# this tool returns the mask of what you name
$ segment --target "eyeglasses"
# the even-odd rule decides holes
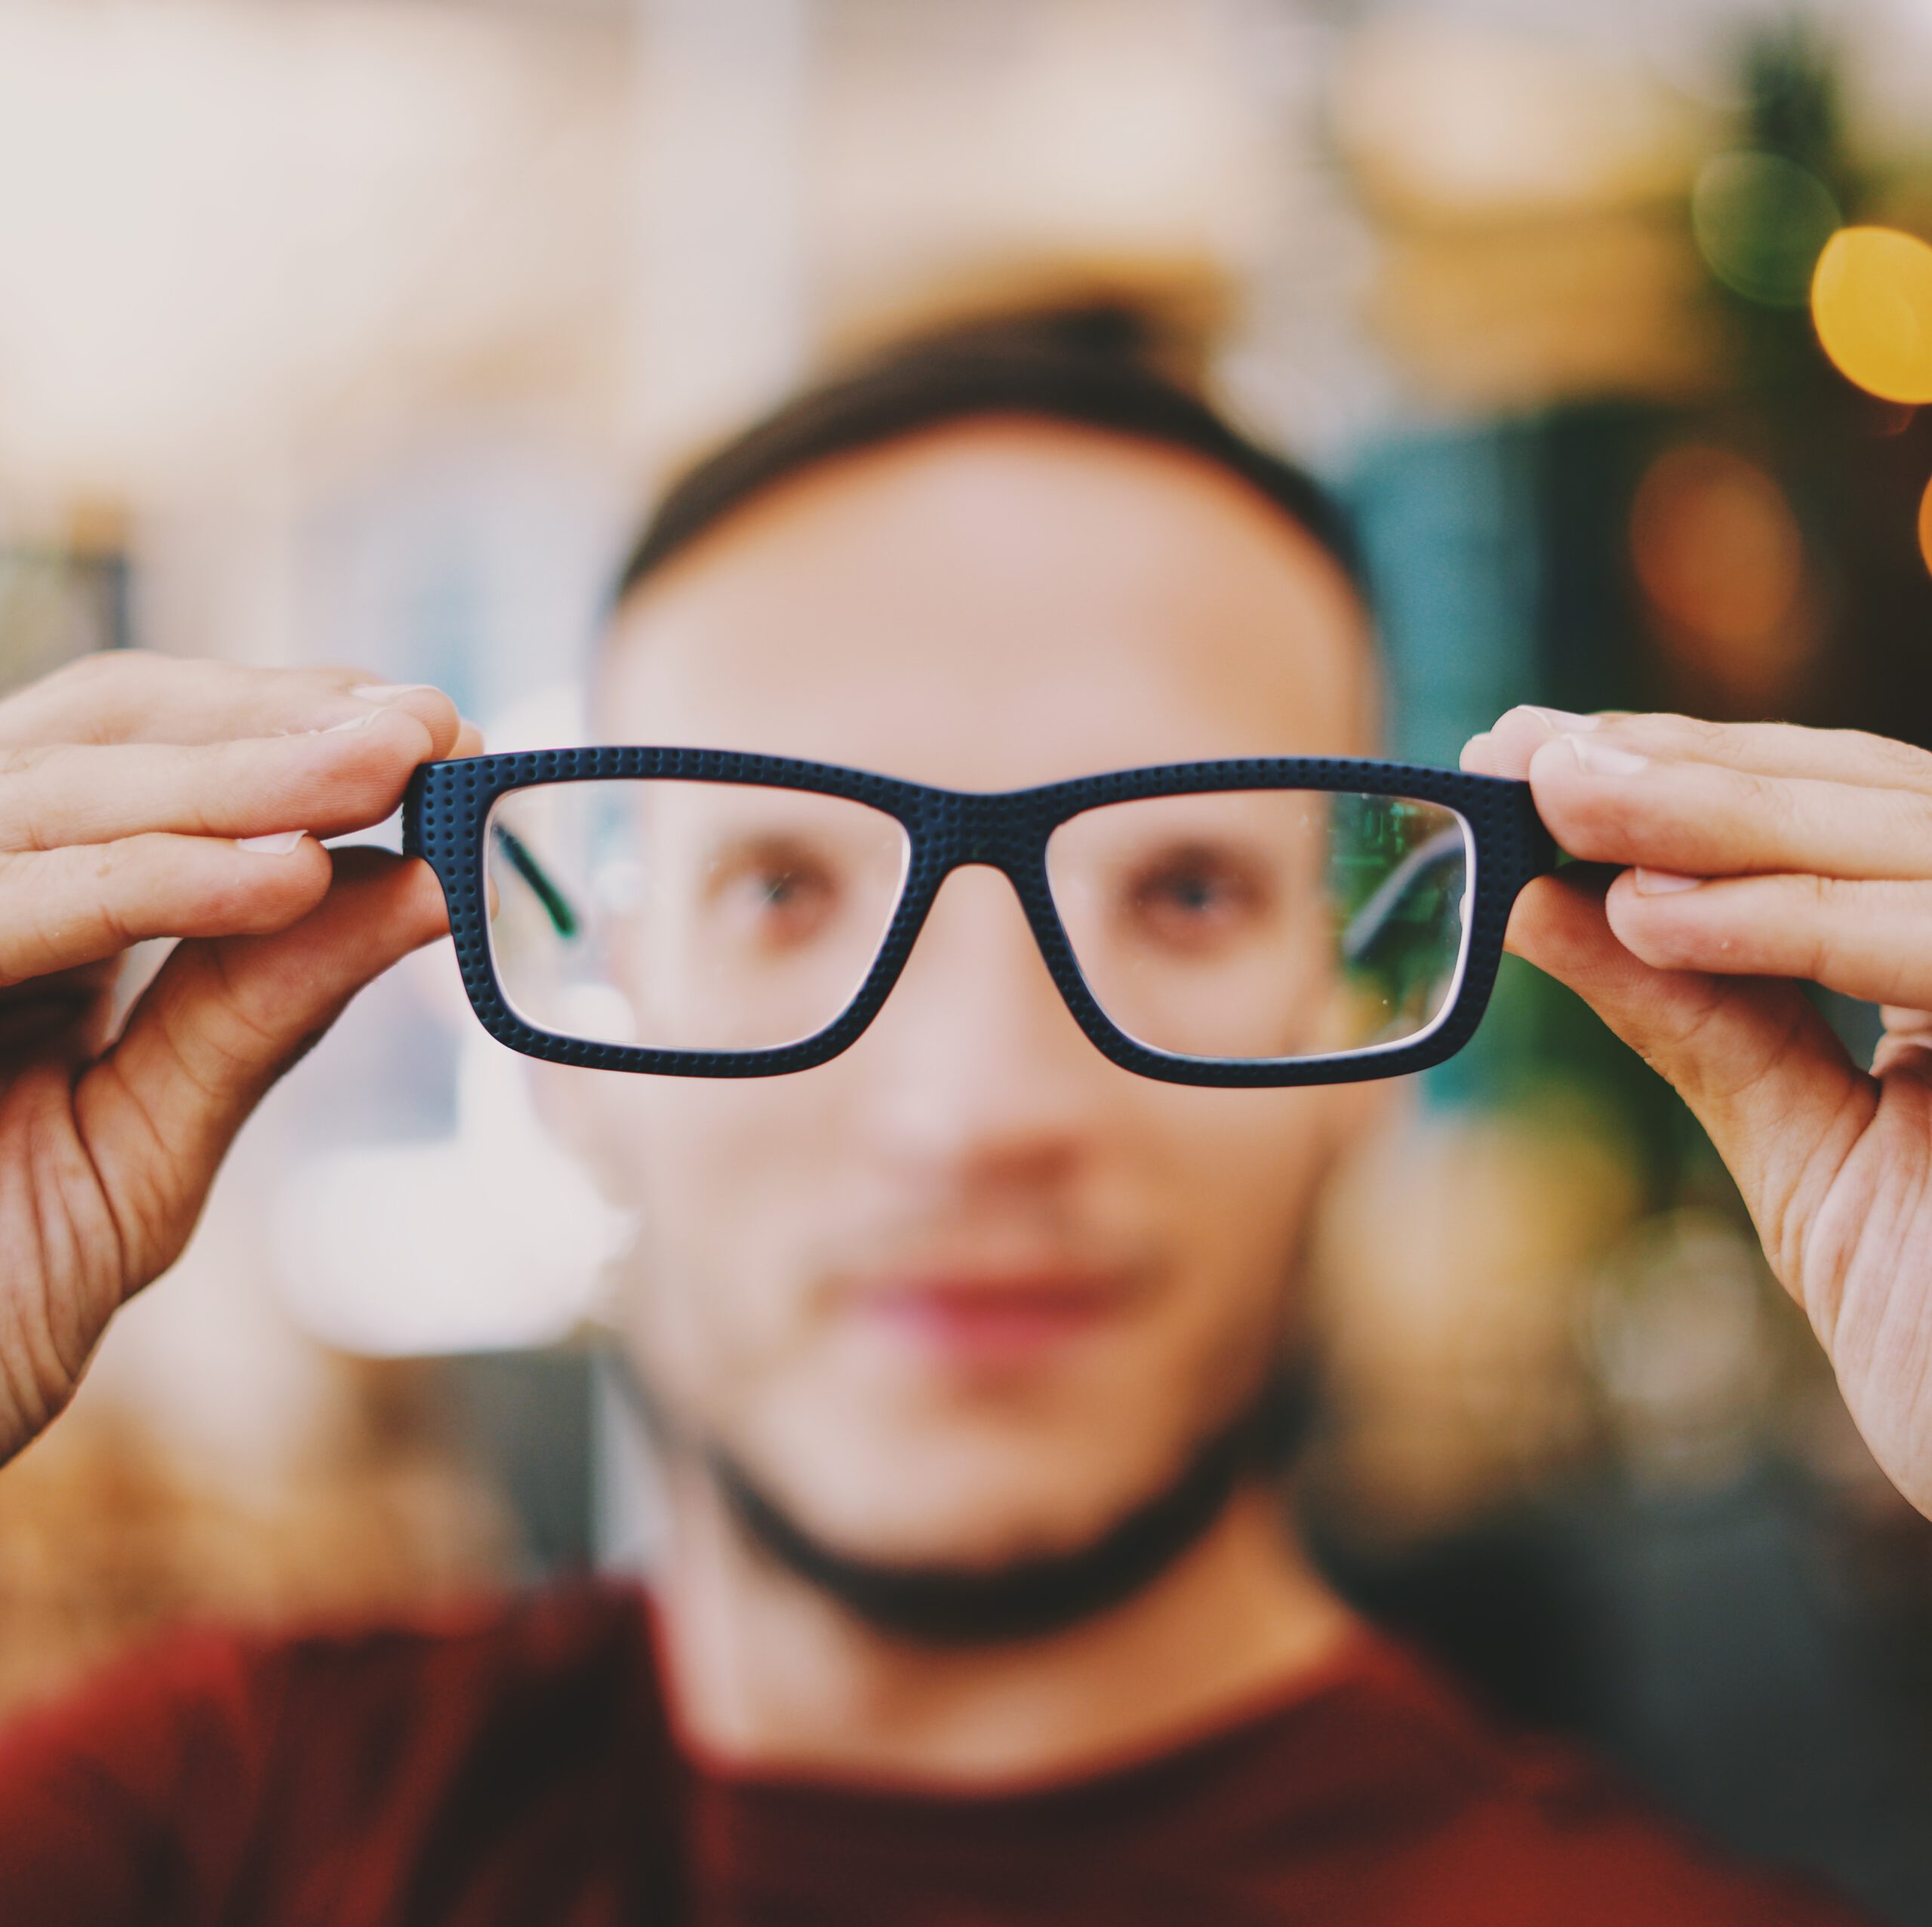
[[[1011,882],[1053,980],[1082,1031],[1109,1060],[1142,1076],[1182,1084],[1249,1086],[1319,1084],[1406,1074],[1447,1059],[1472,1035],[1491,993],[1511,903],[1555,854],[1522,783],[1387,762],[1322,759],[1223,760],[1124,771],[1003,793],[960,793],[788,758],[682,748],[599,747],[496,755],[428,765],[416,772],[404,805],[404,849],[427,858],[441,881],[464,984],[480,1021],[500,1042],[534,1057],[611,1070],[718,1078],[782,1074],[820,1064],[848,1048],[876,1015],[902,970],[943,882],[962,865],[989,865]]]

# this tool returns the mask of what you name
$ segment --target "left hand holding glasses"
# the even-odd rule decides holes
[[[1773,725],[1721,725],[1668,715],[1585,716],[1518,707],[1464,749],[1465,769],[1530,781],[1539,814],[1565,851],[1617,872],[1546,876],[1523,890],[1509,927],[1508,947],[1572,988],[1680,1092],[1708,1131],[1738,1184],[1777,1276],[1809,1315],[1860,1431],[1886,1473],[1919,1510],[1932,1516],[1932,754],[1872,735]],[[1886,1033],[1869,1072],[1854,1062],[1800,986],[1804,980],[1884,1006]]]

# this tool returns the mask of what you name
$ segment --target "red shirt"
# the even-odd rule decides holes
[[[435,1626],[271,1641],[198,1636],[114,1670],[73,1702],[27,1719],[0,1741],[0,1921],[11,1927],[605,1927],[675,1921],[685,1927],[982,1927],[1343,1922],[1345,1927],[1843,1927],[1861,1917],[1808,1888],[1726,1864],[1562,1749],[1503,1736],[1415,1658],[1367,1633],[1281,1699],[1150,1759],[1035,1790],[962,1796],[730,1774],[694,1764],[675,1744],[659,1685],[646,1605],[632,1590],[581,1587],[493,1605]]]

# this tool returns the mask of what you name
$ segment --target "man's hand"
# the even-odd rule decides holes
[[[366,981],[446,928],[442,900],[428,867],[375,851],[329,854],[315,839],[368,827],[390,814],[417,764],[476,746],[448,699],[429,688],[384,688],[355,670],[267,671],[118,652],[91,658],[0,701],[0,1461],[18,1450],[61,1409],[115,1309],[171,1264],[189,1236],[226,1148],[256,1103]],[[122,953],[136,940],[183,938],[111,1036],[112,992]]]
[[[1871,735],[1774,725],[1715,725],[1671,716],[1581,717],[1522,707],[1464,750],[1465,768],[1530,780],[1540,815],[1567,852],[1619,871],[1609,884],[1542,878],[1523,892],[1510,923],[1509,947],[1568,985],[1679,1091],[1708,1131],[1741,1188],[1775,1272],[1805,1310],[1829,1356],[1853,1417],[1883,1469],[1919,1511],[1932,1515],[1932,754]],[[1869,1073],[1852,1061],[1798,986],[1804,979],[1884,1006],[1887,1033]]]

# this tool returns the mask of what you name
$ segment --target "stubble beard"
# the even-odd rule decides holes
[[[694,1442],[694,1455],[722,1500],[734,1526],[758,1557],[826,1599],[873,1632],[898,1642],[931,1648],[989,1647],[1046,1637],[1097,1618],[1137,1597],[1174,1566],[1220,1522],[1238,1495],[1281,1479],[1306,1431],[1314,1404],[1314,1373],[1306,1356],[1279,1362],[1229,1420],[1199,1442],[1168,1480],[1078,1545],[990,1565],[875,1559],[836,1547],[814,1531],[774,1489],[720,1441]]]

